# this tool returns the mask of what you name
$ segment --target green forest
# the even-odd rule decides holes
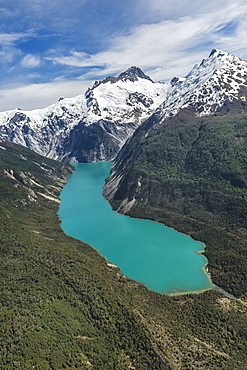
[[[190,235],[195,239],[204,242],[206,246],[205,254],[209,262],[208,267],[214,283],[223,289],[237,297],[246,296],[247,256],[247,118],[244,114],[205,117],[197,118],[182,113],[176,117],[166,121],[162,125],[140,128],[136,133],[130,145],[125,147],[125,155],[133,159],[119,188],[115,195],[113,203],[114,208],[120,207],[123,198],[136,199],[135,205],[129,212],[130,216],[149,218],[163,223],[180,231]]]
[[[204,187],[199,174],[190,175],[186,166],[198,168],[199,156],[187,154],[185,168],[180,180],[176,180],[179,166],[184,162],[183,146],[189,148],[196,132],[204,133],[203,124],[193,122],[187,134],[183,123],[178,122],[174,143],[180,153],[176,160],[172,153],[173,162],[168,179],[165,168],[140,160],[133,167],[133,180],[137,171],[142,174],[148,194],[148,206],[142,206],[141,198],[132,214],[145,210],[147,216],[172,225],[201,240],[208,239],[206,253],[210,266],[210,273],[219,286],[235,295],[238,299],[228,296],[217,290],[211,290],[198,294],[189,294],[178,296],[168,296],[152,292],[143,285],[124,276],[118,268],[108,266],[107,261],[88,245],[65,235],[58,220],[59,194],[73,168],[69,166],[47,159],[24,148],[4,141],[0,141],[0,240],[1,266],[0,283],[1,343],[0,368],[6,370],[27,370],[31,369],[48,370],[73,369],[117,370],[188,369],[247,369],[247,364],[247,302],[240,272],[244,280],[245,227],[243,215],[245,210],[246,193],[245,184],[246,164],[236,157],[238,166],[230,174],[228,165],[224,168],[218,166],[212,157],[212,167],[201,164],[210,181]],[[151,156],[149,144],[155,140],[157,148],[167,142],[161,129],[158,141],[151,133],[142,149],[143,158]],[[239,121],[235,145],[241,158],[244,151],[244,129]],[[175,194],[186,194],[185,199],[174,202]],[[222,214],[217,218],[215,201],[220,202],[217,211]],[[207,206],[197,207],[201,198]],[[198,203],[191,201],[194,191]],[[225,143],[217,143],[216,148],[227,144],[227,138]],[[214,176],[220,176],[221,182],[214,181]],[[153,191],[158,195],[156,200],[151,195]],[[192,189],[192,195],[188,196],[188,188]],[[225,164],[229,160],[226,153]],[[226,184],[223,190],[220,183]],[[214,135],[213,129],[207,128]],[[214,155],[221,155],[219,150]]]

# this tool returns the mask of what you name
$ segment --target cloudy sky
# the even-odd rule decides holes
[[[176,76],[185,76],[195,64],[207,57],[214,47],[247,59],[247,0],[208,0],[204,2],[200,0],[43,0],[0,0],[0,63],[1,67],[0,80],[0,112],[18,107],[25,110],[44,107],[57,101],[60,96],[70,97],[83,93],[92,82],[110,75],[117,75],[133,65],[138,66],[155,81],[166,81]]]

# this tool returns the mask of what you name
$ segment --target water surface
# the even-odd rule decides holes
[[[150,289],[157,292],[166,294],[182,292],[193,292],[211,288],[212,284],[204,269],[207,260],[201,255],[195,252],[203,249],[203,244],[183,234],[177,232],[160,224],[147,220],[134,219],[114,212],[102,195],[102,189],[105,178],[109,175],[111,162],[99,162],[95,163],[75,164],[76,171],[70,177],[61,194],[61,205],[58,213],[65,233],[89,244],[100,252],[106,259],[119,267],[123,274],[144,284]]]

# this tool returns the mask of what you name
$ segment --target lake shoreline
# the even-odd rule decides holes
[[[85,242],[89,244],[103,256],[107,260],[105,261],[110,261],[119,268],[122,274],[127,276],[131,279],[143,284],[143,281],[147,289],[151,290],[160,294],[164,294],[170,296],[170,295],[191,294],[197,294],[205,291],[210,289],[214,289],[215,285],[212,282],[209,275],[207,270],[207,266],[208,262],[206,258],[203,254],[206,246],[202,242],[194,240],[191,236],[182,233],[172,228],[167,226],[160,222],[157,222],[153,220],[147,220],[140,218],[135,218],[128,215],[123,215],[113,210],[108,201],[103,197],[102,190],[105,178],[109,175],[106,173],[101,181],[100,189],[99,190],[97,184],[97,197],[99,196],[98,192],[100,191],[100,195],[101,199],[100,202],[104,201],[110,209],[110,212],[115,214],[119,216],[128,216],[127,219],[135,220],[135,224],[134,230],[138,229],[141,227],[147,228],[152,227],[149,223],[153,225],[156,224],[162,226],[162,228],[158,228],[159,231],[158,234],[162,231],[162,235],[169,230],[170,231],[174,232],[175,239],[174,242],[173,240],[170,248],[175,249],[174,248],[174,244],[176,239],[180,241],[179,242],[181,251],[179,252],[175,252],[175,258],[178,259],[183,260],[183,265],[188,271],[188,277],[186,276],[187,272],[178,270],[178,274],[184,273],[185,275],[182,279],[185,279],[185,284],[186,284],[187,279],[191,279],[187,281],[190,281],[189,285],[194,286],[198,285],[198,288],[192,289],[188,287],[189,290],[178,288],[178,290],[182,289],[176,293],[175,288],[177,276],[174,282],[171,276],[171,280],[172,279],[171,283],[174,288],[172,286],[169,292],[163,292],[164,290],[161,285],[164,278],[164,271],[162,272],[162,276],[161,280],[158,285],[161,288],[154,288],[152,284],[150,289],[150,282],[147,282],[149,278],[146,278],[145,274],[141,273],[140,277],[138,277],[139,271],[136,271],[140,266],[137,268],[135,263],[133,267],[133,274],[129,272],[129,263],[125,261],[125,267],[121,266],[122,261],[120,257],[120,263],[110,256],[109,257],[108,251],[105,252],[105,246],[101,247],[87,239],[85,236],[80,236],[76,231],[76,235],[67,230],[67,227],[64,227],[64,220],[61,214],[61,206],[63,207],[63,195],[60,194],[60,199],[62,199],[62,203],[59,209],[58,216],[61,222],[60,221],[61,226],[65,233]],[[137,247],[141,250],[139,252],[139,256],[132,257],[132,250],[126,250],[126,246],[122,247],[124,251],[124,254],[130,254],[129,258],[133,266],[135,259],[140,260],[140,264],[143,264],[144,268],[150,268],[150,264],[155,263],[160,265],[160,261],[148,262],[142,258],[150,259],[149,258],[153,259],[153,254],[157,247],[152,247],[149,251],[144,251],[148,257],[143,257],[140,253],[144,254],[143,253],[142,245],[143,241],[138,240],[138,244],[141,244]],[[77,178],[79,175],[77,171],[78,168],[90,169],[90,171],[95,167],[102,171],[102,168],[107,168],[109,173],[109,166],[110,162],[94,162],[96,163],[84,164],[75,164],[74,167],[76,170],[73,174],[69,176],[68,180],[64,188],[69,187],[72,180],[77,179],[78,183],[81,185],[80,179]],[[203,272],[203,276],[193,279],[192,280],[193,273],[189,267],[190,265],[189,263],[187,267],[184,262],[183,258],[188,258],[187,255],[190,254],[189,261],[191,257],[191,253],[196,253],[194,254],[202,255],[203,261],[203,266],[196,267]],[[83,211],[79,213],[81,218],[84,212],[88,213],[93,212],[93,208],[90,204],[87,212],[87,210],[84,203],[82,207]],[[87,193],[90,191],[86,188],[80,188],[79,193],[78,199],[75,198],[77,204],[83,193]],[[155,229],[153,236],[150,237],[150,244],[152,245],[156,241],[153,239],[157,239],[157,230]],[[155,269],[154,271],[155,275],[152,275],[152,271],[149,272],[149,276],[151,276],[152,280],[157,279],[156,275],[156,267],[151,267]],[[70,215],[74,213],[74,210],[70,209],[71,206],[73,206],[73,201],[69,201],[69,213]],[[101,224],[97,221],[93,221],[89,226],[84,227],[89,229],[93,227],[92,225]],[[199,287],[201,279],[205,282],[205,288],[200,289]],[[119,246],[121,236],[115,240],[115,245]],[[157,257],[162,263],[166,261],[166,257]],[[143,221],[145,222],[144,226],[140,226],[139,223],[136,223],[138,221]],[[190,244],[189,239],[193,243],[198,244],[198,246],[194,247]],[[94,181],[92,184],[95,186],[95,178],[92,177],[90,181]],[[131,239],[135,238],[135,234],[131,234]],[[166,273],[167,277],[169,274],[168,269]],[[92,176],[99,176],[97,173]],[[126,228],[126,221],[123,222]],[[83,221],[83,227],[86,221]],[[71,221],[73,227],[74,221]],[[180,236],[182,237],[181,241],[179,240]],[[163,271],[165,269],[168,267],[163,267]],[[184,282],[183,280],[181,287],[183,286]],[[111,234],[113,231],[108,230]],[[101,232],[105,232],[104,228]],[[104,249],[104,251],[101,252],[101,249]],[[196,263],[197,264],[199,263],[199,259]],[[98,204],[96,205],[97,209],[98,209]],[[110,226],[114,228],[113,224]],[[110,224],[113,221],[109,221]],[[166,238],[164,238],[162,244]],[[188,245],[189,249],[186,249]],[[125,270],[127,265],[127,271]],[[172,251],[170,250],[169,254]],[[115,253],[115,251],[112,252]],[[72,192],[73,194],[73,189]],[[142,232],[145,230],[141,231]],[[141,256],[141,261],[140,259]]]
[[[196,291],[181,292],[167,293],[160,293],[170,296],[174,296],[188,294],[199,294],[212,289],[214,290],[215,289],[219,291],[221,290],[224,294],[231,294],[224,291],[219,287],[217,286],[212,282],[210,273],[208,270],[208,260],[204,254],[206,247],[205,243],[201,241],[196,240],[189,235],[188,235],[177,230],[176,229],[166,225],[164,223],[150,219],[148,219],[137,217],[131,217],[133,216],[127,214],[119,213],[118,210],[114,210],[111,206],[112,211],[120,215],[129,217],[133,219],[146,220],[159,224],[160,224],[169,229],[190,238],[194,241],[200,243],[202,246],[202,248],[193,252],[194,253],[202,255],[205,260],[205,265],[201,267],[201,268],[207,277],[209,282],[212,286],[212,287]],[[111,205],[108,201],[104,196],[102,190],[102,195],[105,200]]]

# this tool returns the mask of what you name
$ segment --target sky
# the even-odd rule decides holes
[[[217,48],[247,60],[247,0],[208,0],[204,2],[200,0],[56,0],[0,0],[0,111],[18,108],[28,110],[45,107],[56,102],[61,96],[72,97],[84,93],[96,80],[100,80],[109,75],[116,76],[131,66],[138,66],[155,81],[168,81],[177,76],[185,77],[196,63],[207,57],[212,49]]]

